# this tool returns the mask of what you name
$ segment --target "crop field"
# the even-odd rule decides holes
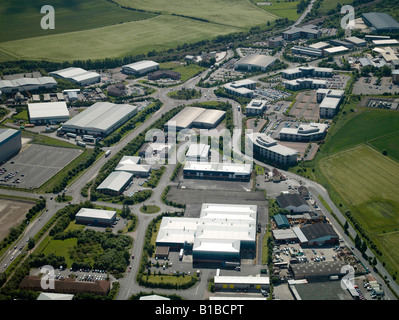
[[[2,0],[0,3],[0,42],[6,42],[14,40],[51,35],[97,28],[105,26],[155,17],[154,14],[123,9],[104,0],[87,0],[83,1],[71,0],[21,0],[17,1],[11,0]],[[50,5],[54,7],[55,13],[55,29],[43,30],[40,25],[41,19],[46,15],[40,13],[42,5]]]
[[[161,12],[164,14],[174,14],[206,20],[212,23],[233,27],[248,28],[257,25],[265,25],[268,21],[275,20],[276,16],[260,8],[248,0],[203,0],[199,1],[185,0],[115,0],[120,4],[127,7],[155,12]]]
[[[194,42],[215,37],[218,35],[241,31],[239,28],[228,27],[180,17],[161,15],[151,19],[131,22],[94,29],[47,36],[0,43],[0,62],[10,56],[15,58],[39,60],[44,59],[50,61],[67,61],[91,59],[113,58],[131,54],[145,53],[151,50],[165,50],[185,43]]]
[[[19,59],[34,60],[63,61],[114,58],[144,53],[153,50],[163,50],[206,39],[211,39],[217,36],[249,30],[251,26],[264,25],[280,17],[258,7],[248,0],[208,0],[193,2],[189,0],[171,0],[166,3],[162,0],[141,0],[137,1],[125,0],[116,1],[121,5],[132,8],[133,10],[123,8],[105,0],[72,1],[60,0],[13,1],[7,0],[0,3],[0,17],[7,17],[0,20],[0,62]],[[52,5],[55,10],[55,30],[42,30],[39,23],[45,14],[40,14],[40,9],[43,4]]]
[[[361,145],[354,148],[338,153],[326,158],[322,159],[319,164],[320,169],[326,177],[331,185],[364,228],[374,242],[379,245],[381,251],[385,252],[384,257],[389,260],[390,264],[395,270],[399,270],[399,254],[396,249],[399,244],[399,200],[397,195],[399,194],[399,185],[397,182],[399,178],[399,163],[389,158],[384,156],[379,152],[368,146]]]

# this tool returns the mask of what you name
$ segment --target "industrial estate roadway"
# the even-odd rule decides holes
[[[166,94],[170,92],[170,88],[156,88],[157,92],[151,95],[163,103],[162,108],[153,114],[141,125],[135,129],[117,144],[109,148],[111,152],[111,157],[107,158],[103,156],[96,161],[91,167],[86,170],[73,182],[67,188],[66,194],[72,196],[72,203],[76,204],[88,200],[81,195],[81,190],[89,181],[94,179],[107,160],[117,153],[142,132],[151,127],[156,120],[160,119],[162,115],[180,105],[194,102],[217,101],[228,101],[233,107],[234,124],[236,129],[242,129],[242,123],[243,115],[238,109],[239,104],[235,101],[223,98],[217,98],[214,94],[212,89],[203,89],[196,86],[200,79],[206,75],[209,69],[190,79],[183,84],[173,87],[173,91],[183,88],[195,88],[202,91],[202,97],[188,102],[171,99]],[[161,201],[161,195],[167,185],[175,184],[169,180],[176,165],[167,165],[166,170],[150,198],[143,203],[131,206],[131,211],[138,217],[138,223],[135,231],[131,234],[134,239],[134,244],[131,252],[136,258],[131,260],[132,272],[126,272],[124,277],[118,280],[121,284],[116,300],[127,300],[132,295],[142,291],[149,292],[155,290],[139,286],[136,281],[136,272],[139,266],[144,244],[144,238],[148,225],[159,213],[153,214],[143,214],[138,209],[144,204],[153,204],[159,206],[162,212],[174,212],[180,210],[166,205]],[[55,202],[53,194],[41,194],[5,189],[0,189],[0,194],[12,196],[19,196],[31,198],[38,198],[42,195],[46,200],[47,206],[45,211],[27,227],[23,234],[0,259],[0,272],[5,272],[4,264],[11,265],[11,256],[19,254],[20,250],[15,250],[14,246],[19,247],[26,244],[26,240],[30,237],[34,237],[58,210],[62,208],[67,204]],[[280,170],[289,179],[295,180],[309,189],[313,198],[348,244],[354,247],[352,240],[344,234],[341,226],[319,200],[319,195],[326,201],[342,225],[347,221],[340,211],[331,200],[326,189],[321,185],[313,181],[292,173]],[[188,300],[203,300],[207,292],[208,280],[213,269],[202,269],[201,281],[193,287],[185,290],[177,290],[155,289],[157,293],[172,294],[177,294]],[[383,287],[387,299],[395,299],[382,278],[377,274],[373,272],[372,268],[357,249],[353,249],[356,255]],[[399,292],[399,287],[379,262],[379,270],[383,277],[389,280],[390,285],[395,292]],[[241,155],[240,137],[236,134],[233,138],[233,150]],[[94,202],[97,204],[120,209],[123,206],[110,203]],[[313,0],[307,10],[295,24],[299,24],[310,9],[313,4]],[[253,159],[258,164],[271,170],[273,167]],[[356,231],[350,226],[348,231],[354,239]],[[367,256],[375,257],[368,248]],[[255,80],[262,76],[257,76],[250,79]],[[224,58],[229,59],[231,53]]]

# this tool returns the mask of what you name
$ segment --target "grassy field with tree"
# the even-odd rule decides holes
[[[250,0],[260,8],[278,16],[282,18],[287,18],[292,21],[296,21],[299,17],[300,15],[297,11],[297,7],[300,2],[299,0],[271,0],[265,1],[265,2],[272,3],[272,5],[260,5],[257,3],[264,3],[264,2],[255,0]]]
[[[378,110],[359,107],[360,97],[354,96],[349,98],[330,130],[315,159],[311,161],[301,163],[290,171],[301,174],[312,179],[316,180],[327,188],[331,198],[340,209],[356,226],[357,231],[367,240],[367,245],[376,251],[380,260],[392,276],[399,270],[399,255],[392,250],[399,244],[399,203],[397,195],[399,191],[399,186],[397,182],[399,178],[399,146],[398,142],[399,114],[396,110]]]

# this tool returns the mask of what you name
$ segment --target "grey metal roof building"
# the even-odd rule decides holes
[[[78,134],[85,134],[99,136],[107,136],[138,113],[138,107],[126,104],[115,104],[107,102],[97,102],[62,125],[62,131],[75,133]]]
[[[153,61],[148,60],[145,60],[141,61],[122,66],[122,72],[127,74],[142,75],[152,71],[158,70],[159,68],[159,64]]]
[[[332,276],[342,276],[346,274],[346,272],[341,271],[343,266],[347,265],[348,263],[344,261],[325,261],[321,262],[315,263],[293,264],[290,264],[290,268],[293,274],[294,279],[307,279],[308,281],[315,280],[329,279]]]
[[[140,157],[128,156],[124,156],[118,164],[115,169],[115,171],[123,171],[128,172],[134,175],[138,175],[142,177],[146,177],[150,174],[151,170],[151,165],[146,165],[140,164]]]
[[[74,82],[75,83],[82,86],[89,85],[100,81],[101,79],[101,75],[96,72],[88,71],[81,68],[72,67],[68,67],[70,68],[67,68],[51,72],[48,74],[54,77],[63,79]]]
[[[194,120],[192,123],[192,127],[196,128],[211,129],[216,127],[222,121],[225,116],[226,112],[221,110],[207,109],[196,118]]]
[[[249,54],[241,59],[237,62],[235,64],[235,69],[244,69],[250,71],[258,70],[265,71],[267,70],[267,68],[275,63],[277,59],[271,56],[264,55],[258,54]]]
[[[179,131],[183,129],[189,128],[194,120],[201,114],[204,112],[204,108],[192,107],[186,107],[166,123],[164,127],[165,127],[166,130],[170,130],[171,128],[175,128],[176,131]]]
[[[57,81],[52,77],[41,77],[37,78],[20,78],[12,80],[0,80],[0,90],[4,93],[12,93],[28,91],[33,91],[43,89],[52,89],[57,87]]]
[[[18,153],[21,148],[22,144],[21,143],[21,133],[19,130],[9,129],[0,129],[0,163],[8,159],[17,153]]]
[[[276,197],[277,204],[283,209],[285,209],[293,213],[297,213],[306,212],[310,211],[310,207],[309,205],[302,195],[295,193],[291,193],[289,194],[280,194],[280,195]]]
[[[207,109],[196,107],[186,107],[166,123],[164,127],[166,131],[167,130],[171,130],[173,127],[177,132],[181,130],[191,128],[191,127],[209,129],[215,128],[223,119],[225,115],[225,111],[218,110],[212,109]]]
[[[362,18],[365,23],[365,24],[369,26],[371,31],[376,32],[395,32],[399,31],[399,22],[394,19],[393,17],[386,13],[370,12],[372,13],[366,13],[362,14]]]
[[[96,190],[113,195],[120,194],[124,191],[125,188],[130,182],[133,177],[133,174],[127,172],[121,171],[114,171],[98,186]]]
[[[330,243],[337,243],[339,238],[333,227],[328,223],[317,223],[313,224],[307,225],[300,229],[303,234],[307,240],[307,245],[316,245]]]

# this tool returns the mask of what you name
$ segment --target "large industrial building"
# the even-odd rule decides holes
[[[236,70],[256,71],[260,71],[264,72],[277,61],[277,59],[271,56],[264,55],[260,54],[249,54],[244,57],[237,62],[236,62],[234,66]]]
[[[323,49],[324,54],[326,55],[330,55],[343,54],[349,52],[350,49],[345,46],[336,46],[334,47]]]
[[[199,218],[177,217],[164,217],[159,228],[156,244],[159,247],[169,247],[173,250],[177,250],[184,249],[186,254],[192,254],[194,264],[199,263],[217,263],[234,262],[239,263],[242,250],[256,251],[256,247],[257,205],[217,204],[203,203]]]
[[[114,195],[118,195],[122,194],[125,189],[129,184],[132,181],[133,175],[132,173],[121,171],[114,171],[98,186],[96,190],[101,192],[105,194]]]
[[[247,135],[249,147],[253,149],[253,153],[265,158],[274,163],[277,163],[283,165],[291,165],[296,163],[298,158],[298,151],[295,150],[282,145],[279,145],[276,140],[273,139],[265,133],[253,133]]]
[[[346,41],[352,44],[357,47],[363,47],[367,46],[367,41],[363,39],[361,39],[357,37],[351,36],[353,37],[349,37],[345,38],[345,42]]]
[[[97,226],[111,226],[116,220],[116,211],[105,210],[85,208],[83,208],[75,215],[76,223],[85,224],[89,224]]]
[[[196,107],[186,107],[166,123],[164,127],[166,131],[170,131],[173,127],[177,132],[184,129],[195,128],[207,129],[211,129],[217,127],[223,119],[226,112],[224,111],[212,109],[207,109]]]
[[[141,61],[122,66],[122,72],[129,75],[134,75],[139,76],[155,71],[159,69],[159,63],[157,63],[153,61],[148,60],[144,60],[142,61]]]
[[[279,133],[279,139],[282,140],[301,142],[305,142],[322,140],[325,136],[327,131],[328,125],[320,123],[310,123],[308,124],[302,124],[297,128],[290,128],[284,127]]]
[[[259,277],[249,276],[215,276],[214,279],[215,291],[237,291],[237,290],[241,291],[245,290],[247,292],[258,292],[262,289],[264,290],[268,290],[270,286],[270,278],[266,276]]]
[[[20,78],[12,80],[0,80],[0,90],[4,93],[28,92],[39,90],[48,89],[54,89],[58,86],[56,80],[52,77],[40,77],[38,78]]]
[[[1,163],[7,160],[19,152],[22,146],[21,137],[21,133],[19,130],[9,129],[0,129],[0,163]]]
[[[399,31],[399,23],[393,17],[386,13],[382,13],[372,12],[370,13],[366,13],[362,14],[362,18],[365,23],[369,27],[371,31],[376,33],[387,32],[395,32]]]
[[[100,136],[104,137],[108,135],[118,128],[137,114],[138,107],[126,104],[115,104],[107,102],[97,102],[62,125],[62,131],[78,134]]]
[[[28,103],[28,111],[30,123],[34,124],[38,124],[59,123],[68,121],[70,116],[69,111],[65,102],[44,102],[42,103]]]
[[[134,176],[147,177],[150,175],[151,171],[151,165],[149,165],[141,164],[141,157],[129,156],[123,156],[119,163],[118,164],[115,169],[115,171],[122,171],[130,173],[134,175]]]
[[[251,176],[252,170],[252,164],[226,163],[200,162],[187,161],[183,169],[183,174],[184,178],[195,179],[225,180],[242,181],[249,181]]]
[[[64,79],[75,83],[81,86],[84,86],[96,83],[101,81],[101,75],[96,72],[88,71],[81,68],[72,67],[68,67],[70,68],[67,68],[55,71],[49,73],[49,75],[54,77]]]

